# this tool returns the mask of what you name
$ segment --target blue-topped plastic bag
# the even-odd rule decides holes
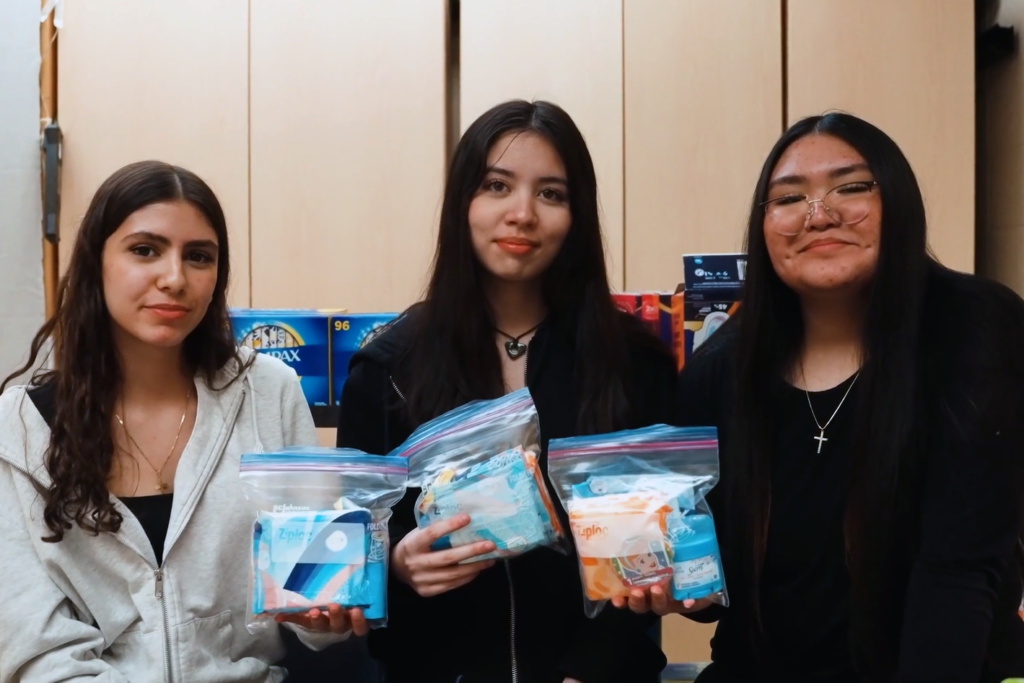
[[[631,590],[666,583],[674,600],[709,598],[715,603],[729,605],[715,525],[705,497],[719,480],[717,429],[711,428],[680,428],[658,425],[650,427],[608,434],[552,440],[549,445],[549,475],[567,512],[579,559],[586,613],[593,618],[612,597],[628,597]]]
[[[510,558],[542,546],[558,547],[565,537],[539,463],[540,441],[539,419],[529,390],[523,389],[495,400],[471,402],[420,426],[392,455],[408,459],[409,486],[422,489],[415,506],[418,528],[425,528],[435,522],[466,512],[470,518],[469,525],[438,540],[431,548],[438,550],[491,540],[496,546],[496,551],[468,559],[465,563],[495,558]]]
[[[392,506],[400,500],[405,490],[407,472],[405,459],[370,455],[350,449],[296,448],[273,453],[243,454],[240,470],[243,492],[255,511],[252,542],[252,566],[249,603],[249,631],[267,626],[277,614],[302,612],[335,604],[348,608],[360,607],[373,628],[385,626],[387,617],[386,593],[389,553],[388,523]]]

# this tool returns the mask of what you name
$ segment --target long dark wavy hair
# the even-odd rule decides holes
[[[232,359],[242,367],[231,332],[226,293],[229,276],[228,235],[223,211],[213,191],[194,172],[157,161],[142,161],[118,170],[102,184],[90,203],[77,235],[68,268],[59,285],[56,311],[34,337],[27,363],[4,380],[0,390],[35,366],[49,344],[53,369],[34,373],[31,385],[53,384],[55,411],[45,463],[52,482],[45,494],[44,521],[52,534],[42,540],[57,543],[74,524],[91,533],[117,532],[123,520],[110,501],[107,484],[115,454],[111,419],[122,382],[122,372],[103,289],[102,258],[105,242],[131,214],[147,206],[165,202],[187,202],[200,211],[218,236],[218,273],[214,295],[204,318],[185,340],[182,350],[187,369],[202,375],[212,387],[217,374]]]
[[[610,294],[599,215],[595,168],[583,137],[568,113],[550,102],[516,100],[499,104],[482,115],[468,128],[455,149],[448,171],[432,272],[425,300],[413,307],[405,317],[411,328],[411,342],[399,366],[410,419],[419,424],[470,400],[498,397],[503,393],[500,359],[495,347],[493,315],[483,289],[483,267],[473,249],[468,218],[469,205],[485,178],[488,154],[501,137],[510,133],[530,132],[541,136],[554,147],[566,168],[572,225],[557,256],[544,274],[542,290],[551,320],[575,322],[576,345],[575,384],[580,401],[577,421],[580,432],[593,433],[624,426],[628,418],[629,367],[628,348],[631,339],[664,350],[660,341],[616,308]]]
[[[776,392],[780,379],[788,376],[803,345],[804,328],[798,296],[775,274],[764,237],[764,211],[760,204],[767,199],[770,180],[781,157],[794,142],[812,134],[830,135],[847,143],[864,157],[878,184],[882,199],[881,232],[877,266],[869,287],[866,320],[863,335],[863,364],[858,386],[857,426],[844,526],[851,585],[851,640],[858,666],[881,680],[894,673],[902,618],[902,594],[912,559],[907,550],[915,545],[924,454],[908,439],[920,412],[918,348],[929,271],[940,268],[928,253],[923,197],[911,166],[895,142],[875,126],[847,113],[830,113],[797,121],[777,142],[765,162],[753,196],[747,234],[748,267],[743,307],[734,327],[738,351],[729,484],[725,491],[728,519],[739,520],[729,525],[733,568],[744,580],[732,584],[750,594],[734,594],[734,608],[745,611],[755,630],[749,636],[757,652],[762,649],[759,588],[764,561],[770,509],[770,451],[775,420]]]

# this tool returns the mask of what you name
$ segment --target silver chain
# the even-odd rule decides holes
[[[858,371],[839,404],[826,424],[823,427],[817,419],[813,406],[810,399],[810,395],[809,391],[805,389],[805,393],[812,416],[817,426],[821,432],[824,432],[828,427],[837,414],[859,378],[860,371]]]

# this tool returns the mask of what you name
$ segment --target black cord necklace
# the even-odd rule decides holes
[[[497,328],[493,328],[497,332],[508,339],[504,344],[506,352],[509,358],[513,360],[517,360],[525,354],[528,349],[528,345],[521,342],[521,338],[537,330],[542,323],[538,324],[517,336],[511,335]]]

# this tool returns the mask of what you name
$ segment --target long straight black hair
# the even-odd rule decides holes
[[[734,595],[735,607],[744,610],[755,628],[749,635],[756,650],[762,648],[759,587],[764,560],[771,501],[769,456],[776,414],[776,393],[781,378],[788,376],[803,344],[804,328],[798,296],[775,274],[765,241],[763,203],[767,198],[770,179],[781,157],[794,142],[812,134],[829,135],[845,142],[862,155],[877,181],[881,199],[881,233],[877,265],[869,287],[861,374],[859,379],[855,452],[850,473],[845,524],[847,558],[851,579],[851,643],[860,672],[879,676],[892,675],[896,662],[903,604],[899,598],[909,572],[920,492],[922,454],[908,439],[919,414],[917,354],[922,312],[929,270],[939,267],[928,254],[925,210],[920,188],[909,162],[894,141],[874,125],[846,113],[831,113],[800,120],[782,135],[765,162],[753,196],[747,234],[748,267],[743,307],[735,329],[738,350],[729,483],[725,492],[728,518],[738,520],[728,527],[735,571],[744,578],[733,585],[748,587],[749,595]]]
[[[411,418],[416,422],[427,420],[470,400],[498,397],[503,393],[500,359],[495,348],[493,315],[483,289],[483,267],[473,249],[468,218],[469,205],[486,176],[488,153],[505,134],[530,132],[541,136],[555,148],[566,169],[572,225],[559,253],[543,276],[543,292],[550,319],[576,325],[576,348],[574,381],[579,403],[577,427],[586,434],[623,427],[628,417],[628,342],[633,330],[654,349],[661,343],[616,308],[610,294],[600,222],[595,169],[584,138],[569,115],[551,102],[515,100],[499,104],[479,117],[467,130],[456,147],[448,172],[432,272],[425,300],[413,307],[405,318],[411,327],[411,342],[401,362],[400,379]]]

